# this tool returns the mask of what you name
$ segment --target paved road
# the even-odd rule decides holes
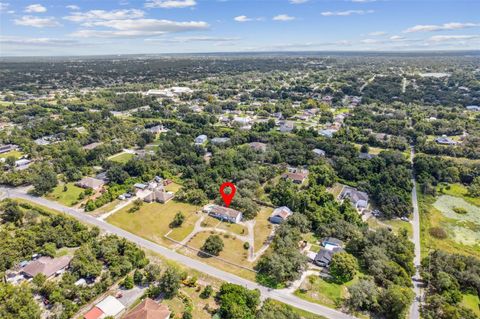
[[[409,314],[410,319],[420,319],[420,314],[419,312],[422,299],[421,278],[419,272],[421,261],[421,252],[420,229],[420,220],[418,204],[417,195],[416,182],[415,177],[416,176],[412,175],[412,181],[413,185],[412,194],[413,216],[412,224],[413,228],[413,241],[415,245],[414,253],[415,251],[414,264],[416,272],[413,278],[412,276],[412,282],[414,286],[414,291],[416,296],[414,301],[411,306]],[[411,160],[413,165],[413,161],[415,154],[414,147],[412,145],[411,150]]]
[[[25,199],[35,203],[64,213],[74,217],[81,221],[98,227],[104,231],[117,235],[137,244],[141,247],[162,255],[167,258],[191,268],[225,281],[243,286],[249,289],[259,289],[263,299],[269,298],[274,299],[297,308],[329,318],[336,319],[351,319],[355,317],[324,306],[306,301],[284,291],[270,289],[227,272],[223,271],[194,259],[183,255],[135,235],[82,212],[62,205],[58,203],[42,198],[31,196],[13,189],[0,188],[0,199],[4,197]]]

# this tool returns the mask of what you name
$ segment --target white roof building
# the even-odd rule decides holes
[[[125,306],[118,300],[114,297],[112,296],[108,296],[103,300],[96,305],[96,307],[100,309],[105,315],[106,317],[111,316],[115,317],[123,311],[125,310]]]

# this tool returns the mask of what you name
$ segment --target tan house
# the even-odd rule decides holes
[[[31,262],[23,268],[21,272],[25,276],[29,278],[33,278],[38,274],[44,274],[48,278],[62,271],[68,267],[73,257],[67,256],[61,256],[63,257],[56,258],[46,257],[42,257],[38,259]]]
[[[102,180],[96,178],[90,177],[84,177],[79,181],[74,184],[77,186],[83,188],[91,188],[96,191],[100,189],[104,186],[105,182]]]
[[[138,305],[127,314],[125,315],[124,319],[169,319],[171,314],[171,313],[167,305],[157,303],[153,300],[147,297],[143,302]]]

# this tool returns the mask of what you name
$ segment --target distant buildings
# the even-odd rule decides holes
[[[243,216],[242,212],[238,211],[234,209],[228,208],[214,204],[208,204],[203,207],[203,211],[210,215],[210,216],[214,217],[223,221],[227,221],[232,223],[236,223],[240,222]]]
[[[313,152],[315,156],[320,157],[325,157],[326,154],[324,150],[318,149],[316,148],[311,151]]]
[[[480,111],[480,106],[476,105],[469,105],[465,107],[467,108],[466,109],[470,111],[476,111],[476,112]]]
[[[83,188],[90,188],[96,191],[100,190],[104,185],[105,183],[103,180],[91,177],[84,177],[79,181],[74,184],[77,186]]]
[[[93,142],[95,143],[88,144],[84,146],[83,147],[84,150],[92,150],[103,144],[102,142]]]
[[[289,133],[293,131],[294,127],[295,126],[293,121],[282,121],[279,123],[280,127],[279,128],[280,132],[287,133]]]
[[[195,144],[197,145],[201,145],[207,142],[208,138],[206,135],[203,134],[198,136],[195,139]]]
[[[14,165],[17,170],[22,170],[28,168],[32,161],[27,159],[20,159],[15,161]]]
[[[263,152],[265,152],[267,149],[267,144],[259,142],[253,142],[249,144],[252,149],[256,151]]]
[[[7,152],[19,150],[19,147],[17,145],[11,144],[6,144],[4,145],[0,145],[0,154],[7,153]]]
[[[308,177],[308,170],[300,168],[294,168],[290,167],[287,172],[282,175],[282,178],[285,179],[291,180],[293,183],[297,184],[301,184],[305,182],[305,181]]]
[[[437,144],[448,145],[456,145],[457,143],[445,135],[442,136],[437,138],[436,137],[435,141]]]
[[[215,145],[224,144],[230,141],[230,138],[226,137],[216,137],[211,139],[211,143]]]
[[[288,207],[284,206],[283,206],[275,209],[269,219],[270,222],[274,224],[280,224],[284,222],[287,218],[293,214],[293,213]]]
[[[147,91],[146,95],[148,96],[152,96],[168,98],[173,98],[183,94],[189,94],[193,93],[193,90],[188,87],[170,87],[172,88],[158,89],[152,89],[148,91]]]

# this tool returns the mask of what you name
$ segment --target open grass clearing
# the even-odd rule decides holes
[[[169,185],[165,186],[165,189],[166,191],[175,193],[181,189],[182,187],[182,186],[174,182],[170,183]]]
[[[402,221],[397,219],[391,220],[383,220],[385,219],[379,220],[374,217],[370,217],[367,222],[370,228],[372,229],[376,229],[385,228],[387,225],[393,231],[397,234],[399,234],[402,229],[406,229],[408,234],[409,238],[413,238],[413,228],[411,223]]]
[[[475,313],[477,317],[480,317],[480,301],[478,295],[470,294],[464,294],[462,300],[460,304],[464,307],[470,309]]]
[[[262,207],[255,219],[256,220],[254,228],[254,248],[257,252],[267,240],[272,231],[274,226],[270,222],[268,219],[273,212],[273,208],[269,207]]]
[[[177,212],[182,212],[186,218],[183,224],[172,232],[176,240],[181,240],[183,235],[188,235],[187,231],[191,229],[200,216],[197,212],[199,208],[192,205],[171,200],[165,204],[153,203],[143,204],[138,211],[131,213],[129,211],[133,204],[128,205],[106,219],[112,224],[142,237],[167,246],[173,246],[172,242],[164,237],[171,229],[169,226]]]
[[[67,206],[72,206],[76,205],[80,201],[79,197],[84,191],[84,189],[76,186],[71,182],[66,184],[60,183],[48,194],[44,197],[56,201]],[[66,185],[66,191],[64,190]]]
[[[242,236],[246,236],[248,233],[248,229],[244,226],[243,225],[226,222],[221,222],[217,227],[218,229],[222,229],[232,233],[237,234]]]
[[[347,287],[352,285],[358,281],[358,276],[351,281],[344,284],[338,284],[318,276],[314,275],[306,278],[299,289],[294,294],[300,298],[332,308],[337,308],[340,306],[342,299],[346,297],[348,293]]]
[[[434,207],[435,198],[418,193],[420,207],[421,229],[421,247],[422,257],[426,256],[431,250],[439,249],[451,253],[457,253],[479,257],[480,255],[480,246],[465,245],[455,239],[455,229],[452,227],[461,226],[458,220],[448,218],[439,210]],[[439,238],[432,236],[431,231],[434,228],[440,228],[447,232],[447,238]],[[463,230],[468,232],[468,228],[463,227]]]
[[[461,198],[473,205],[480,206],[480,198],[476,198],[468,196],[468,189],[463,185],[459,183],[456,183],[452,184],[444,185],[440,185],[437,187],[437,191],[441,194],[443,194]]]
[[[134,158],[135,155],[131,153],[123,152],[112,156],[108,158],[108,160],[123,164],[127,163],[130,159]]]
[[[178,252],[206,263],[220,269],[237,275],[250,280],[255,281],[255,272],[241,267],[253,268],[253,264],[247,261],[248,251],[243,246],[243,241],[231,236],[226,237],[224,234],[206,231],[208,232],[198,232],[187,244],[190,248],[201,249],[207,238],[211,235],[216,234],[220,236],[224,243],[224,247],[218,256],[221,260],[214,257],[208,257],[202,256],[195,250],[184,247],[178,250]]]
[[[8,152],[0,154],[0,158],[4,158],[13,157],[16,159],[19,159],[24,154],[20,151],[16,150],[13,150]]]

